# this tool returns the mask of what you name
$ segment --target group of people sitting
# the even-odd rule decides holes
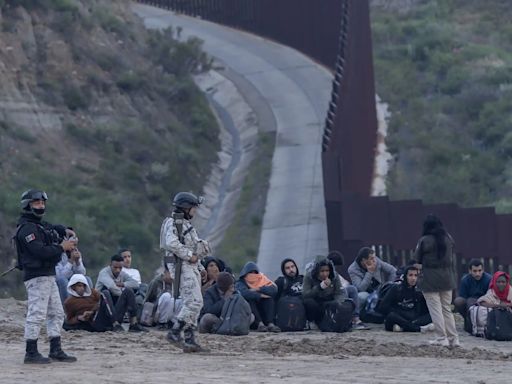
[[[205,271],[202,276],[203,305],[198,330],[203,333],[226,333],[222,325],[228,311],[234,311],[242,329],[264,332],[297,331],[317,329],[339,331],[368,329],[367,323],[383,323],[386,331],[403,332],[429,332],[435,329],[422,291],[417,286],[420,270],[414,260],[399,270],[377,257],[373,249],[364,246],[358,253],[348,272],[351,282],[342,277],[343,255],[335,250],[324,257],[320,256],[306,266],[304,275],[300,274],[297,263],[288,257],[281,262],[282,275],[273,281],[260,271],[255,262],[249,262],[242,268],[237,279],[221,259],[209,256],[202,261]],[[128,331],[143,332],[147,330],[140,322],[147,326],[155,325],[167,329],[171,328],[181,307],[181,298],[174,299],[172,292],[172,278],[167,270],[161,269],[148,285],[142,283],[139,271],[131,267],[131,250],[123,249],[111,258],[110,265],[100,271],[94,289],[91,279],[87,276],[80,252],[76,250],[68,253],[56,267],[57,280],[66,315],[65,330],[82,329],[90,331],[123,331],[123,321],[129,322]],[[476,305],[492,308],[499,307],[508,308],[512,307],[512,293],[508,274],[500,271],[492,276],[483,270],[483,263],[476,259],[469,262],[469,273],[462,278],[458,294],[454,302],[455,309],[469,322],[469,309]],[[339,322],[335,328],[329,328],[329,321]],[[149,304],[149,313],[144,312]]]

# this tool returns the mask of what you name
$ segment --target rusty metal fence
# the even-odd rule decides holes
[[[353,259],[361,246],[375,246],[379,256],[396,265],[402,265],[410,257],[421,232],[422,221],[427,213],[437,213],[457,242],[457,265],[460,273],[465,272],[467,260],[471,258],[483,258],[487,270],[509,269],[512,264],[512,215],[496,215],[493,208],[461,208],[454,204],[425,205],[420,200],[402,201],[391,201],[386,197],[370,197],[377,137],[377,125],[370,21],[368,0],[139,0],[139,2],[164,8],[256,34],[294,48],[330,69],[334,76],[331,101],[326,108],[326,120],[322,146],[322,157],[328,229],[329,247],[345,253],[347,264]]]

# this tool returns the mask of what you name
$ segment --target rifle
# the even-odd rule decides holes
[[[2,277],[6,275],[15,269],[17,269],[17,266],[14,266],[9,269],[0,274],[0,277]]]
[[[181,279],[182,259],[175,255],[175,274],[173,282],[173,299],[174,297],[173,305],[173,313],[174,313],[177,300],[179,296],[180,282]],[[183,244],[185,243],[183,233],[183,224],[184,214],[180,212],[173,212],[172,216],[177,232],[179,241]]]

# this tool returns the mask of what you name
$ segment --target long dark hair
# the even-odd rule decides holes
[[[444,227],[440,219],[436,216],[432,214],[428,214],[423,223],[423,231],[422,236],[430,235],[434,237],[436,242],[438,260],[439,259],[443,258],[447,247],[446,242],[447,232]]]

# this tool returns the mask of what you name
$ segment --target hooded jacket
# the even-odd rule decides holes
[[[275,282],[278,291],[277,296],[278,299],[283,296],[301,296],[303,289],[303,282],[304,276],[299,274],[299,270],[296,263],[293,259],[287,258],[281,262],[281,269],[283,276],[278,277]],[[293,262],[297,270],[296,276],[292,278],[286,275],[284,269],[285,264],[289,262]]]
[[[348,298],[343,288],[342,288],[340,279],[338,278],[338,274],[335,272],[334,267],[331,261],[325,258],[316,263],[312,270],[304,277],[303,292],[302,294],[304,299],[311,299],[322,302],[331,301],[343,301]],[[331,281],[331,285],[323,290],[321,286],[321,281],[318,276],[321,266],[329,266],[329,278]]]
[[[387,282],[394,282],[396,278],[396,268],[390,264],[383,261],[376,256],[376,270],[372,273],[363,268],[355,261],[348,267],[348,272],[353,285],[357,288],[359,292],[372,292]]]
[[[67,290],[70,296],[64,301],[64,308],[66,316],[66,322],[69,324],[77,324],[81,322],[77,318],[86,311],[98,311],[100,299],[100,294],[89,286],[87,280],[84,275],[78,274],[74,274],[70,279],[67,286]],[[78,282],[83,283],[86,288],[83,296],[79,296],[71,287]]]
[[[392,312],[395,312],[409,319],[413,319],[419,317],[428,313],[428,310],[425,299],[421,291],[417,287],[416,285],[411,287],[407,282],[406,277],[402,282],[393,284],[386,293],[379,303],[379,310],[382,314],[387,315]]]
[[[269,296],[275,298],[277,294],[277,289],[276,285],[260,287],[258,291],[251,291],[244,278],[249,272],[255,271],[260,273],[258,266],[253,262],[247,262],[240,272],[239,280],[235,284],[235,289],[239,291],[244,298],[248,301],[252,300],[253,301],[261,299],[261,295],[264,294]]]

